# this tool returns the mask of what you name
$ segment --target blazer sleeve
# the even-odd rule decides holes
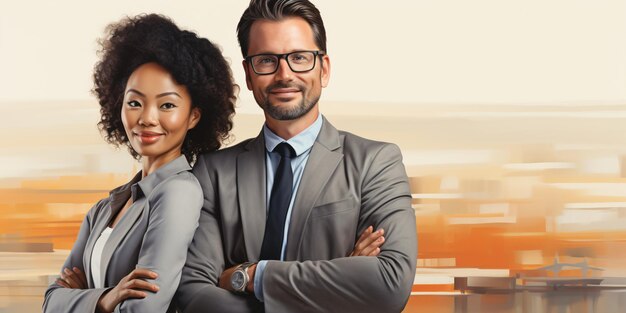
[[[201,185],[204,197],[199,225],[189,248],[186,263],[182,273],[181,283],[176,294],[176,306],[183,312],[204,312],[209,310],[215,312],[256,312],[263,309],[261,303],[253,296],[245,296],[232,293],[217,286],[218,280],[225,266],[221,233],[219,211],[215,197],[216,192],[208,171],[205,158],[201,156],[195,164],[193,171]]]
[[[147,198],[150,206],[148,226],[143,239],[136,267],[150,269],[158,274],[157,279],[145,279],[159,286],[159,292],[146,292],[148,296],[142,299],[136,298],[128,299],[122,302],[115,308],[115,312],[151,313],[167,311],[179,283],[187,253],[187,249],[193,237],[194,232],[197,227],[202,201],[202,191],[196,179],[188,171],[168,179],[155,188]]]
[[[265,310],[269,312],[401,312],[409,297],[416,269],[417,245],[415,215],[411,205],[411,197],[407,178],[399,148],[391,144],[385,144],[379,148],[369,166],[365,165],[362,180],[361,209],[358,228],[363,229],[369,225],[385,229],[385,242],[378,257],[347,257],[330,260],[297,262],[293,261],[268,261],[263,277],[263,286]]]
[[[95,312],[97,303],[101,296],[108,288],[80,289],[65,288],[54,282],[47,288],[43,305],[43,312],[48,313]],[[78,267],[84,274],[85,270],[83,264],[83,257],[86,244],[91,232],[92,226],[98,213],[105,204],[105,200],[100,200],[97,204],[92,207],[85,217],[82,223],[76,240],[71,250],[70,254],[60,269]]]

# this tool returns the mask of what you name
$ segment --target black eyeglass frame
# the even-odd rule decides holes
[[[288,53],[283,54],[263,53],[247,56],[244,59],[252,68],[255,74],[260,75],[270,75],[276,73],[280,65],[280,60],[285,59],[291,71],[295,73],[301,73],[308,72],[314,69],[316,65],[316,61],[318,56],[322,56],[326,55],[325,51],[319,50],[299,50]],[[305,52],[314,53],[314,59],[313,64],[311,68],[307,70],[294,70],[289,62],[288,58],[291,54],[302,53]],[[260,73],[256,71],[254,65],[251,61],[252,58],[258,56],[263,56],[261,55],[273,56],[277,57],[278,61],[274,70],[274,71],[267,73]]]

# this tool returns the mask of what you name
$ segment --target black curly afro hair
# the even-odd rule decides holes
[[[186,86],[191,96],[192,107],[198,107],[201,112],[201,118],[197,125],[187,133],[182,148],[182,152],[189,162],[193,162],[199,154],[218,149],[224,141],[229,138],[229,132],[232,128],[232,120],[238,87],[233,81],[229,64],[222,55],[221,50],[208,40],[197,36],[194,32],[179,29],[168,17],[155,14],[131,16],[107,27],[105,37],[101,40],[100,61],[95,65],[93,93],[97,96],[100,105],[101,118],[98,125],[106,141],[117,146],[126,145],[135,159],[139,159],[140,155],[133,149],[125,132],[121,117],[123,94],[129,77],[134,70],[145,63],[154,62],[167,69],[177,83]]]

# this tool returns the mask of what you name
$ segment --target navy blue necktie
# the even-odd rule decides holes
[[[269,209],[261,251],[260,260],[280,260],[286,218],[291,198],[293,186],[293,173],[291,167],[291,159],[296,156],[295,152],[291,146],[285,141],[276,146],[273,151],[279,153],[281,157],[278,167],[275,174],[269,202]]]

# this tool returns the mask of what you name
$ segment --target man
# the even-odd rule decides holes
[[[329,81],[331,65],[326,49],[325,31],[319,11],[308,0],[252,0],[238,24],[238,37],[244,58],[243,64],[247,86],[264,112],[266,122],[260,134],[235,146],[199,157],[193,171],[202,185],[205,199],[199,226],[190,249],[177,296],[178,306],[185,312],[314,312],[400,312],[406,304],[414,278],[417,249],[414,211],[410,205],[411,195],[400,152],[396,145],[368,140],[336,129],[319,113],[318,99]],[[383,245],[362,238],[379,238],[383,229],[385,234]],[[364,244],[372,253],[359,251]]]

